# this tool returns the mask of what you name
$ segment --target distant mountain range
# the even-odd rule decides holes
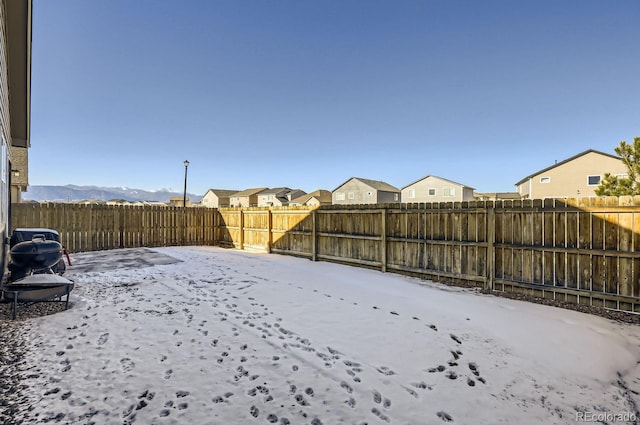
[[[37,185],[30,185],[27,192],[22,193],[22,200],[61,202],[70,202],[88,200],[100,200],[105,201],[119,199],[130,201],[143,201],[168,203],[171,197],[182,197],[184,193],[172,191],[171,189],[162,189],[155,191],[148,191],[137,189],[122,187],[108,187],[86,186],[69,185],[61,186]],[[203,196],[187,193],[188,199],[192,202],[199,202]]]

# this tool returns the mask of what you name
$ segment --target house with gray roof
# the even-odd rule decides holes
[[[305,194],[305,192],[299,189],[291,189],[286,187],[267,189],[259,193],[257,204],[259,207],[282,206],[287,206],[294,198]]]
[[[307,194],[305,194],[294,199],[288,204],[291,206],[310,206],[314,207],[322,205],[332,205],[332,193],[327,190],[317,190]]]
[[[269,188],[256,188],[246,189],[242,191],[230,195],[230,207],[254,207],[258,205],[258,194]]]
[[[356,177],[352,177],[332,191],[332,203],[341,205],[358,204],[398,203],[401,199],[401,190],[385,182]]]
[[[516,189],[522,198],[530,199],[596,197],[595,191],[607,173],[617,177],[627,177],[628,170],[621,157],[590,149],[585,151],[527,176],[515,183]]]
[[[238,190],[214,189],[209,189],[203,197],[201,202],[203,207],[214,208],[226,207],[230,206],[230,199],[231,195],[238,193]]]
[[[402,188],[401,193],[402,202],[409,203],[446,202],[474,201],[474,188],[446,179],[432,175],[428,175]]]

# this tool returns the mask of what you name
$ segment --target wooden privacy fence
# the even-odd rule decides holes
[[[640,197],[615,198],[416,204],[391,204],[367,206],[329,206],[311,210],[302,207],[276,208],[221,209],[164,207],[147,207],[61,204],[14,204],[13,217],[14,227],[48,227],[57,229],[70,250],[77,251],[143,246],[159,246],[188,244],[214,245],[257,250],[351,264],[497,291],[518,292],[540,297],[640,313]]]
[[[334,261],[429,278],[438,281],[485,288],[490,290],[523,293],[538,297],[640,313],[640,197],[596,198],[418,204],[399,204],[364,206],[329,206],[309,211],[298,209],[220,209],[220,244],[243,249],[264,249],[270,252],[301,256],[316,260]]]
[[[12,205],[12,227],[43,227],[55,229],[60,233],[61,240],[70,252],[90,251],[121,248],[140,247],[154,247],[176,245],[214,244],[215,220],[217,216],[214,210],[202,208],[185,208],[177,207],[86,204],[60,203],[20,203]]]

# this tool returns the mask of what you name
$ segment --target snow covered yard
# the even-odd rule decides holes
[[[622,418],[638,423],[640,400],[640,328],[569,310],[505,299],[392,274],[284,256],[251,253],[210,247],[175,247],[156,249],[133,249],[77,254],[67,276],[76,282],[70,310],[22,322],[27,334],[27,354],[20,367],[24,388],[17,418],[29,422],[117,424],[128,423],[153,424],[436,424],[446,422],[462,424],[564,424],[595,420],[623,423]]]

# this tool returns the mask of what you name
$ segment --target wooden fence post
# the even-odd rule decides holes
[[[121,207],[118,212],[119,238],[119,248],[124,248],[124,216],[125,216],[123,207],[122,209]]]
[[[487,274],[485,282],[485,289],[491,291],[494,289],[494,280],[496,259],[495,256],[495,239],[496,225],[495,206],[493,205],[487,208],[486,220],[487,220],[486,226],[487,230]]]
[[[269,208],[267,212],[267,244],[267,253],[271,253],[273,238],[273,221],[272,210]]]
[[[239,249],[243,250],[244,248],[244,210],[241,208],[239,212],[240,214],[240,233],[239,237],[240,237],[239,245]]]
[[[386,232],[387,224],[387,210],[382,208],[381,213],[381,271],[386,273],[387,269],[387,230]]]
[[[317,210],[313,209],[315,210],[312,210],[312,259],[313,261],[317,261]]]
[[[221,219],[221,214],[219,208],[216,208],[214,214],[214,218],[213,227],[214,225],[213,234],[213,245],[219,245],[219,237],[220,231],[219,227]]]

